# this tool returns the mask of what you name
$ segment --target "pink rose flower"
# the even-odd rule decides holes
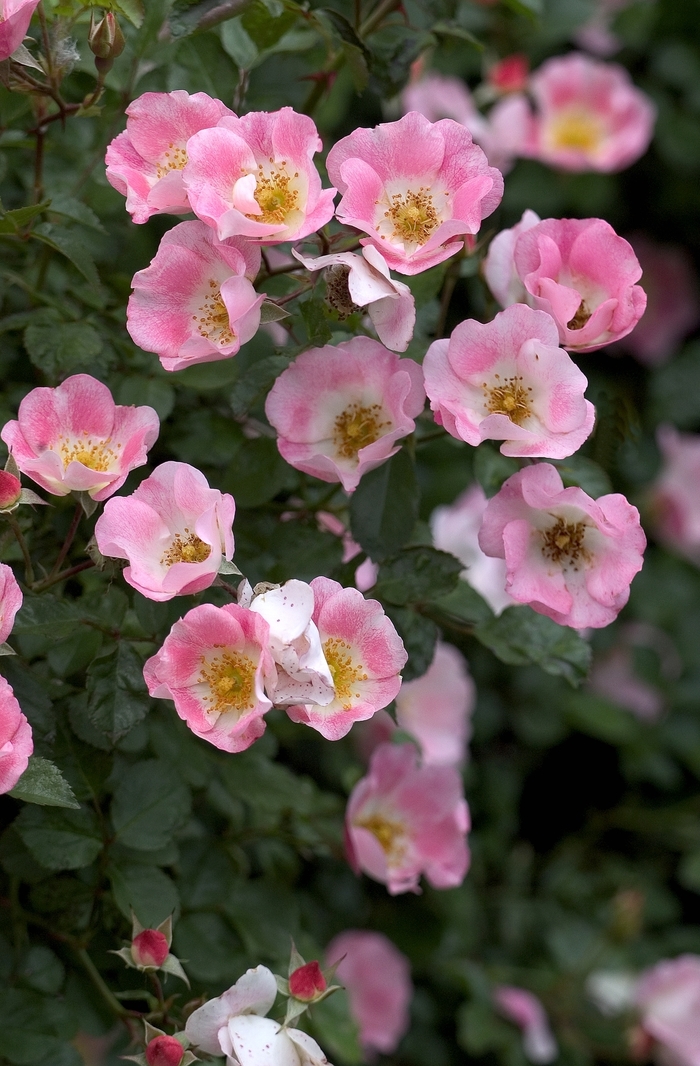
[[[133,291],[127,307],[127,328],[134,342],[146,351],[156,352],[165,370],[176,371],[196,363],[215,361],[235,355],[243,344],[252,339],[260,326],[260,309],[266,294],[256,292],[252,283],[260,269],[260,248],[242,238],[233,238],[221,243],[210,228],[200,221],[186,221],[175,226],[165,234],[149,267],[136,273],[132,281]]]
[[[503,308],[518,303],[527,303],[528,293],[515,268],[514,253],[516,243],[520,235],[538,224],[542,219],[533,211],[526,208],[520,221],[510,229],[504,229],[495,236],[491,242],[486,256],[483,262],[483,273],[491,292]]]
[[[0,563],[0,644],[5,643],[13,628],[15,616],[23,604],[23,594],[10,566]]]
[[[182,89],[168,93],[146,92],[126,107],[127,127],[108,146],[106,154],[106,176],[111,185],[126,198],[126,208],[135,223],[145,223],[153,214],[189,212],[191,208],[183,182],[183,169],[187,161],[187,143],[190,137],[199,131],[216,125],[221,117],[233,114],[222,102],[203,93],[189,94]]]
[[[330,670],[335,692],[332,701],[324,706],[316,705],[289,707],[286,711],[292,720],[311,726],[328,740],[338,740],[346,735],[354,722],[369,719],[376,711],[385,707],[396,697],[401,685],[400,671],[408,658],[400,637],[378,601],[366,598],[356,589],[343,587],[331,578],[317,577],[310,582],[314,595],[313,621],[317,627],[324,656]]]
[[[329,254],[315,258],[305,257],[293,249],[293,254],[310,272],[326,268],[325,277],[328,303],[344,318],[355,310],[366,309],[381,343],[393,351],[404,352],[413,337],[416,315],[414,298],[408,286],[391,278],[387,264],[381,254],[372,244],[362,249],[362,256],[351,252]]]
[[[1,6],[0,29],[0,61],[7,60],[21,45],[26,34],[33,14],[40,0],[2,0]]]
[[[410,1026],[409,1008],[413,994],[409,961],[385,935],[369,930],[346,930],[334,938],[325,951],[328,967],[337,964],[336,975],[347,991],[352,1016],[359,1028],[359,1039],[367,1055],[376,1052],[392,1055]]]
[[[621,494],[613,493],[594,500],[578,487],[564,488],[559,472],[550,463],[540,463],[523,469],[510,477],[487,505],[479,537],[480,546],[487,554],[505,559],[507,570],[506,589],[517,602],[529,604],[536,611],[573,628],[600,628],[611,624],[628,600],[630,583],[642,566],[646,539],[640,524],[639,513]]]
[[[187,146],[188,162],[183,175],[193,212],[216,231],[220,241],[237,234],[269,244],[300,239],[324,226],[333,217],[335,189],[322,190],[320,177],[311,159],[323,146],[311,117],[296,113],[290,106],[275,112],[251,112],[241,118],[226,116],[215,129],[203,130],[192,137]]]
[[[488,324],[469,319],[456,326],[450,338],[437,340],[430,345],[423,363],[426,389],[436,421],[453,436],[475,446],[488,439],[504,440],[500,450],[504,455],[554,458],[562,459],[575,453],[592,432],[596,411],[584,395],[588,380],[560,347],[557,325],[550,316],[517,303],[498,314]]]
[[[647,149],[653,134],[656,109],[650,98],[633,84],[627,71],[619,65],[599,61],[578,52],[548,59],[530,78],[530,89],[535,101],[535,113],[531,118],[529,136],[522,152],[552,166],[566,170],[610,172],[622,170],[636,161]]]
[[[672,960],[664,960],[643,972],[636,989],[635,998],[636,1004],[642,1015],[642,1026],[645,1033],[659,1043],[671,1060],[681,1066],[700,1066],[700,956],[687,954]]]
[[[185,1033],[190,1042],[202,1051],[210,1055],[218,1056],[222,1055],[220,1035],[227,1028],[229,1019],[242,1015],[265,1016],[272,1007],[277,995],[277,987],[275,977],[267,967],[261,965],[246,971],[233,986],[219,996],[209,1000],[190,1014],[186,1022]]]
[[[533,993],[521,988],[502,985],[494,989],[493,997],[496,1005],[503,1014],[523,1030],[523,1050],[530,1062],[537,1064],[551,1063],[558,1055],[557,1044],[551,1031],[546,1013],[539,999]]]
[[[100,552],[105,556],[129,560],[123,572],[125,580],[147,598],[160,601],[201,591],[213,584],[223,559],[231,560],[234,548],[232,526],[235,510],[233,497],[211,488],[201,472],[185,463],[168,462],[161,464],[129,497],[116,497],[109,501],[95,526],[95,535]]]
[[[630,237],[630,242],[640,262],[647,299],[646,311],[637,326],[624,342],[624,347],[632,353],[639,362],[650,367],[661,365],[673,355],[681,342],[700,322],[700,297],[697,278],[690,256],[683,247],[657,243],[642,233]]]
[[[519,92],[527,88],[529,77],[529,57],[524,54],[518,53],[506,56],[491,66],[488,72],[488,84],[499,93],[506,93]]]
[[[364,473],[382,464],[399,450],[397,441],[414,431],[416,417],[424,408],[423,369],[411,359],[402,359],[368,337],[356,337],[336,345],[306,350],[280,375],[267,397],[265,408],[267,418],[278,433],[277,445],[283,458],[294,467],[327,482],[340,481],[347,492],[353,492]]]
[[[663,458],[662,468],[649,490],[649,500],[654,536],[669,549],[683,556],[700,567],[700,434],[680,433],[672,426],[666,423],[657,429],[657,442]]]
[[[497,615],[515,602],[505,590],[506,582],[506,565],[503,559],[490,557],[483,552],[479,544],[478,535],[488,501],[480,485],[474,484],[457,498],[453,505],[437,507],[430,518],[434,546],[457,557],[466,567],[460,576],[481,595]]]
[[[562,346],[568,349],[584,352],[594,351],[624,337],[631,332],[643,314],[646,306],[646,295],[642,287],[635,284],[641,277],[641,267],[629,242],[618,236],[608,223],[599,219],[547,219],[521,232],[515,243],[513,258],[515,270],[527,293],[526,302],[552,316],[556,321]]]
[[[0,676],[0,794],[4,794],[15,787],[28,765],[29,759],[33,751],[32,729],[15,696],[11,687],[4,677]]]
[[[336,143],[327,156],[328,175],[343,195],[336,214],[341,222],[369,234],[360,242],[377,246],[391,268],[405,274],[417,274],[441,262],[462,248],[464,235],[478,233],[482,219],[493,212],[502,198],[503,184],[501,172],[489,166],[483,151],[473,143],[469,130],[448,118],[432,124],[422,114],[411,112],[398,121],[381,124],[373,129],[360,128]]]
[[[221,608],[207,603],[192,609],[173,626],[162,647],[144,666],[144,675],[151,697],[173,700],[178,714],[195,734],[223,751],[240,752],[251,746],[265,731],[264,715],[273,705],[264,692],[265,681],[274,679],[275,667],[268,647],[269,627],[260,615],[236,604],[227,604]]]
[[[471,731],[470,717],[476,703],[476,689],[461,653],[451,645],[438,641],[432,663],[427,672],[415,680],[404,682],[396,698],[396,716],[399,727],[417,739],[420,745],[424,765],[447,766],[459,766],[467,758],[467,746]]]
[[[395,895],[408,891],[417,892],[421,872],[434,888],[445,889],[461,885],[470,864],[466,836],[470,826],[468,808],[464,797],[461,777],[453,766],[420,766],[416,748],[409,743],[380,745],[372,755],[367,775],[358,782],[350,796],[346,812],[346,849],[349,863],[358,874],[362,870],[377,881],[385,883],[390,894]]]
[[[77,374],[68,378],[56,388],[41,387],[33,389],[20,403],[17,421],[7,422],[0,433],[21,471],[51,494],[63,496],[73,491],[85,491],[95,500],[102,502],[121,487],[130,471],[145,464],[148,452],[159,435],[159,419],[152,407],[116,406],[108,387],[87,374]]]

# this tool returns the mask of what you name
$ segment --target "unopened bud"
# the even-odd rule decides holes
[[[140,968],[160,968],[165,961],[169,954],[169,946],[167,938],[161,931],[152,929],[145,929],[132,939],[131,950],[134,965]]]
[[[19,503],[22,490],[20,480],[14,475],[8,471],[0,470],[0,512],[9,511],[14,509]]]
[[[180,1066],[185,1054],[184,1048],[175,1037],[168,1035],[158,1035],[149,1042],[145,1050],[145,1056],[148,1066]]]
[[[92,20],[88,38],[88,44],[95,57],[95,63],[99,72],[106,72],[111,68],[114,59],[122,53],[126,42],[120,26],[116,18],[112,12],[107,12],[96,25]]]
[[[527,84],[529,71],[529,62],[527,56],[520,54],[513,54],[497,62],[490,70],[488,74],[488,80],[491,86],[502,93],[517,92],[524,90]]]
[[[327,983],[317,961],[311,961],[293,971],[289,978],[289,991],[294,998],[304,1002],[310,1002],[326,991]]]

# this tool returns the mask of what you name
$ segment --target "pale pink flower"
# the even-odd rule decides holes
[[[386,710],[379,710],[371,719],[356,724],[353,729],[352,736],[353,745],[355,750],[364,763],[368,763],[374,750],[381,744],[391,743],[398,728],[395,721]]]
[[[530,1062],[537,1064],[551,1063],[558,1055],[557,1044],[551,1031],[546,1013],[540,1001],[533,993],[518,987],[501,985],[494,989],[493,998],[500,1011],[523,1030],[523,1049]]]
[[[401,685],[400,671],[408,658],[400,637],[378,601],[366,598],[356,589],[343,587],[331,578],[317,577],[310,583],[314,596],[313,621],[318,630],[322,649],[331,674],[335,691],[333,701],[324,706],[316,705],[289,707],[287,712],[291,720],[309,725],[330,740],[338,740],[347,734],[354,722],[369,719],[376,711],[385,707],[395,698]]]
[[[336,345],[306,350],[280,375],[267,397],[265,408],[268,419],[278,434],[278,448],[284,459],[294,467],[327,482],[340,481],[347,492],[353,492],[364,473],[382,464],[399,450],[398,441],[415,430],[415,418],[423,409],[425,397],[422,368],[411,359],[401,359],[378,342],[366,337],[357,337]]]
[[[0,434],[21,471],[51,494],[63,496],[72,491],[85,491],[96,501],[104,501],[121,487],[130,471],[145,464],[148,452],[159,435],[159,419],[152,407],[116,406],[108,387],[87,374],[77,374],[68,378],[56,388],[41,387],[33,389],[20,403],[17,420],[6,423]]]
[[[173,700],[178,714],[195,734],[221,750],[236,752],[245,750],[265,732],[263,716],[273,706],[264,691],[266,681],[274,683],[275,667],[268,647],[269,627],[261,616],[237,604],[227,604],[221,608],[207,603],[192,609],[173,626],[162,647],[144,666],[144,675],[151,697]]]
[[[471,731],[470,717],[476,703],[476,689],[463,657],[459,651],[451,645],[438,641],[433,660],[427,672],[420,677],[403,684],[396,698],[396,716],[399,727],[417,739],[420,745],[424,765],[459,766],[467,758],[467,746]]]
[[[221,995],[209,1000],[190,1014],[186,1022],[185,1033],[190,1042],[202,1051],[210,1055],[220,1056],[222,1054],[220,1033],[227,1028],[230,1019],[242,1015],[265,1016],[273,1006],[277,993],[277,987],[274,975],[267,967],[260,965],[253,969],[249,969],[234,985]]]
[[[182,89],[168,93],[146,92],[126,107],[127,127],[109,145],[106,152],[107,178],[111,185],[126,198],[126,207],[135,223],[144,223],[154,214],[187,212],[191,210],[183,180],[183,169],[187,161],[187,141],[196,132],[216,125],[222,116],[233,114],[222,102],[203,93],[189,94]]]
[[[608,223],[599,219],[547,219],[522,232],[516,240],[513,257],[515,270],[527,293],[526,303],[553,316],[557,323],[561,344],[567,349],[585,352],[594,351],[629,334],[643,315],[646,305],[646,295],[642,287],[635,284],[641,277],[642,269],[630,244],[616,233]]]
[[[363,871],[377,881],[385,883],[391,895],[417,890],[422,872],[434,888],[445,889],[461,885],[470,863],[466,837],[470,824],[460,773],[452,766],[420,766],[417,750],[412,743],[380,745],[372,755],[367,775],[358,782],[350,796],[346,812],[346,848],[349,862],[357,872]]]
[[[663,458],[662,468],[649,490],[649,502],[654,536],[667,547],[700,567],[700,434],[679,433],[672,425],[666,424],[657,429],[657,442]]]
[[[337,978],[347,991],[351,1014],[359,1028],[359,1039],[366,1053],[392,1054],[407,1031],[410,1023],[409,1009],[413,994],[409,961],[386,936],[378,932],[367,930],[346,930],[334,938],[325,951],[327,966],[337,965]]]
[[[249,1014],[244,1014],[230,1019],[221,1039],[221,1049],[228,1057],[226,1062],[233,1066],[243,1063],[258,1066],[330,1066],[324,1053],[315,1040],[303,1031],[282,1025],[274,1020]]]
[[[507,570],[506,590],[518,603],[527,603],[536,611],[573,628],[601,628],[611,623],[628,600],[630,583],[642,566],[646,539],[640,524],[638,511],[620,493],[608,494],[594,500],[578,487],[564,488],[559,472],[550,463],[540,463],[523,469],[510,477],[487,505],[479,537],[480,546],[487,554],[505,559]]]
[[[252,283],[259,271],[261,258],[259,247],[243,238],[233,238],[221,243],[212,230],[201,221],[186,221],[175,226],[165,234],[149,267],[136,273],[132,281],[133,291],[127,307],[127,328],[134,342],[144,350],[157,353],[165,370],[176,371],[192,364],[219,360],[235,355],[243,344],[252,339],[260,325],[260,310],[266,294],[256,292]]]
[[[234,545],[232,526],[235,510],[233,497],[211,488],[201,472],[188,464],[176,462],[162,463],[129,497],[116,497],[109,501],[94,528],[99,551],[105,556],[129,560],[123,572],[125,580],[147,598],[160,601],[201,591],[213,584],[223,559],[232,560]]]
[[[23,595],[12,570],[8,565],[0,563],[0,644],[5,643],[12,630],[15,617],[22,605]]]
[[[0,676],[0,794],[8,792],[15,786],[26,769],[33,750],[32,729],[15,696],[11,687],[4,677]]]
[[[696,274],[689,253],[680,246],[661,244],[642,234],[630,236],[630,242],[639,260],[643,273],[642,279],[647,296],[646,311],[636,327],[624,341],[624,347],[646,366],[655,367],[667,361],[674,353],[685,336],[700,323],[700,296]]]
[[[526,208],[520,221],[513,227],[500,231],[491,242],[482,267],[485,279],[493,295],[504,309],[515,303],[526,303],[529,297],[523,282],[516,271],[514,260],[514,249],[519,236],[539,223],[542,219],[533,211]]]
[[[219,239],[240,235],[270,244],[300,239],[319,229],[333,217],[335,189],[322,189],[319,174],[312,160],[315,153],[321,150],[322,143],[312,119],[296,112],[289,106],[274,112],[250,112],[243,117],[227,116],[214,128],[195,134],[187,144],[188,162],[183,175],[193,212],[217,232]]]
[[[474,484],[459,496],[452,505],[437,507],[430,518],[434,546],[457,557],[466,567],[460,576],[481,595],[497,615],[515,602],[505,590],[506,582],[506,565],[503,559],[490,557],[483,552],[479,544],[478,535],[488,501],[480,485]]]
[[[570,53],[547,60],[530,78],[530,88],[535,104],[528,137],[522,152],[552,166],[571,171],[619,171],[633,164],[647,149],[653,134],[656,110],[650,98],[633,84],[627,71],[617,64],[605,63],[580,53]]]
[[[351,252],[329,254],[315,258],[305,257],[293,249],[293,254],[310,272],[326,268],[325,280],[328,302],[342,317],[346,317],[355,310],[365,309],[382,343],[392,351],[404,352],[412,339],[416,316],[414,296],[408,286],[401,282],[391,279],[388,267],[382,255],[372,244],[362,249],[362,256]]]
[[[646,1034],[660,1044],[678,1066],[700,1066],[700,956],[688,954],[670,960],[664,960],[643,972],[635,991],[635,1002],[642,1015],[642,1027]]]
[[[0,7],[0,61],[7,60],[21,45],[26,34],[33,14],[40,0],[2,0]]]
[[[336,212],[340,221],[368,234],[360,243],[373,243],[381,252],[390,267],[404,274],[417,274],[441,262],[462,248],[464,235],[478,233],[482,220],[498,207],[503,191],[502,174],[490,165],[466,128],[448,118],[432,124],[418,112],[411,112],[396,122],[381,124],[373,129],[360,128],[336,143],[327,158],[328,174],[343,196]]]
[[[517,303],[498,314],[488,324],[469,319],[456,326],[450,338],[437,340],[430,345],[423,363],[426,390],[436,421],[453,436],[475,446],[488,439],[504,440],[500,450],[505,455],[562,459],[575,453],[592,432],[596,410],[584,396],[588,380],[560,346],[557,325],[549,315]]]

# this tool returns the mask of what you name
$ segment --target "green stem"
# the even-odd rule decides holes
[[[385,17],[401,6],[401,0],[383,0],[368,17],[361,26],[359,32],[359,36],[363,39],[379,27]]]
[[[32,586],[34,582],[34,571],[28,547],[19,524],[13,514],[6,512],[5,517],[13,532],[22,553],[25,565],[25,578],[27,585]]]
[[[70,578],[87,569],[94,567],[95,563],[91,560],[87,560],[60,572],[32,585],[32,592],[39,593],[45,591],[54,585]]]
[[[106,984],[92,960],[84,948],[76,948],[76,954],[93,983],[95,987],[109,1006],[119,1017],[123,1018],[133,1016],[133,1013],[125,1009]]]

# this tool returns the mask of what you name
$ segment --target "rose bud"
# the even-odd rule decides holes
[[[185,1055],[185,1051],[182,1045],[174,1036],[166,1035],[158,1035],[147,1044],[145,1051],[145,1056],[148,1066],[180,1066]]]
[[[311,1002],[327,990],[327,983],[320,968],[318,961],[312,961],[299,967],[289,975],[289,991],[294,998],[304,1002]]]
[[[131,953],[133,961],[137,968],[152,969],[159,969],[168,956],[169,952],[169,946],[167,938],[161,931],[152,929],[145,929],[134,937],[131,946]]]

